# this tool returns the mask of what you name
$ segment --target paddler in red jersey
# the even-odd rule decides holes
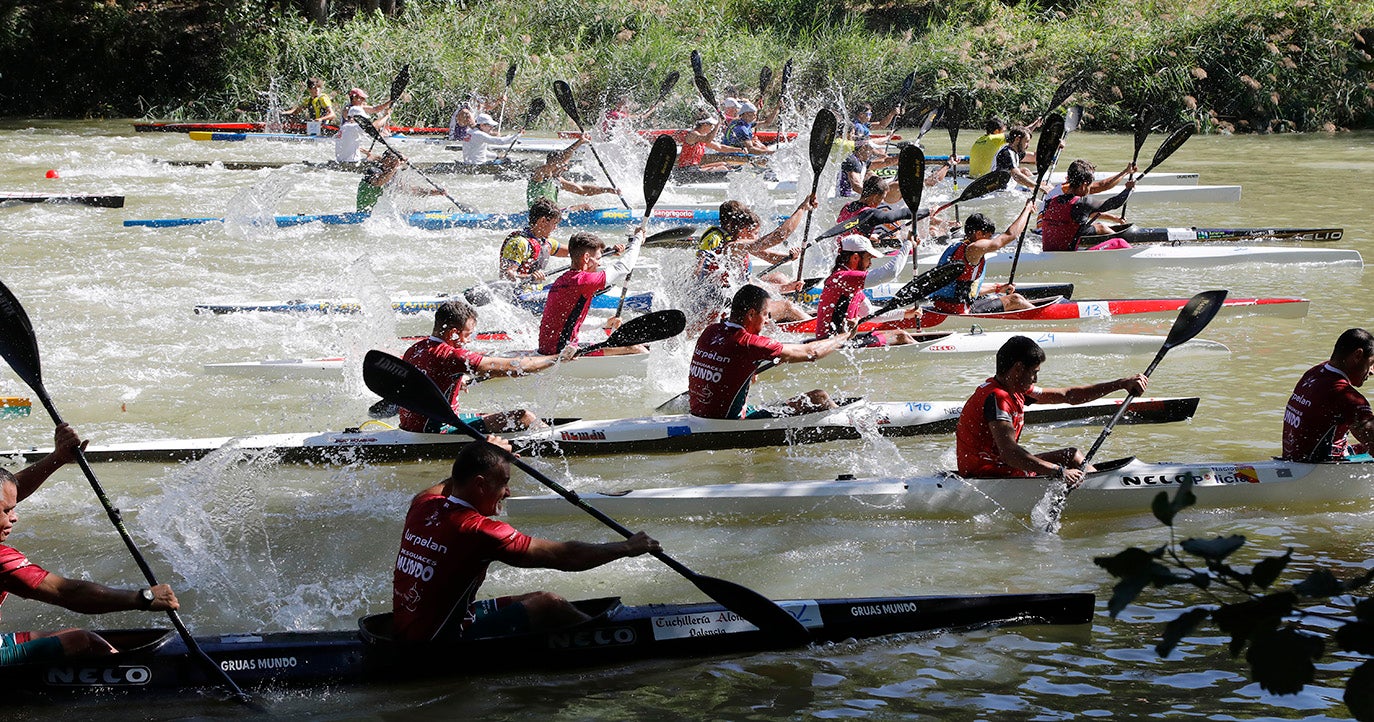
[[[689,302],[690,328],[699,329],[706,324],[716,321],[732,289],[749,282],[750,255],[773,264],[799,257],[799,249],[781,253],[767,250],[785,242],[801,223],[807,210],[813,210],[819,205],[815,197],[810,196],[775,230],[760,236],[761,219],[751,208],[739,201],[726,201],[719,208],[720,227],[712,227],[702,234],[697,247],[697,266],[694,273],[694,285]],[[809,314],[794,302],[779,298],[770,301],[769,311],[773,319],[784,321],[810,319]],[[781,294],[799,291],[802,284],[775,272],[751,280]]]
[[[23,553],[6,543],[18,520],[16,505],[33,494],[55,471],[76,459],[75,449],[86,445],[69,425],[62,424],[54,431],[54,452],[15,474],[0,468],[0,605],[9,594],[58,606],[81,614],[98,614],[121,611],[147,611],[162,612],[179,609],[179,603],[171,587],[165,584],[129,590],[111,588],[94,582],[65,578],[31,563]],[[112,654],[118,651],[103,637],[83,629],[69,628],[54,632],[14,632],[0,634],[0,666],[52,662],[66,657]]]
[[[568,249],[549,237],[561,221],[562,213],[556,204],[546,198],[540,198],[528,207],[528,224],[524,229],[509,234],[503,242],[500,251],[500,277],[505,280],[514,281],[524,290],[530,290],[545,278],[544,271],[551,256],[568,257]]]
[[[769,292],[759,286],[745,285],[736,292],[732,300],[729,319],[706,327],[696,343],[688,374],[690,409],[694,416],[722,419],[763,418],[807,413],[836,407],[825,390],[813,390],[766,409],[746,406],[749,388],[761,362],[792,363],[816,361],[834,352],[851,336],[847,330],[825,339],[799,344],[784,344],[760,334],[768,314]]]
[[[738,149],[715,142],[715,138],[718,124],[714,117],[708,116],[697,120],[691,129],[686,131],[677,158],[675,169],[696,170],[708,172],[727,170],[731,164],[723,162],[702,163],[708,150],[717,153],[733,153]]]
[[[599,543],[575,541],[558,542],[524,535],[505,522],[490,518],[500,513],[504,500],[510,496],[510,444],[492,436],[489,441],[467,444],[458,454],[448,478],[414,496],[407,514],[393,576],[393,633],[396,640],[415,643],[446,642],[559,628],[587,621],[589,617],[559,595],[544,591],[479,600],[475,599],[491,562],[498,561],[514,567],[585,571],[627,557],[662,551],[659,543],[641,531],[622,541]]]
[[[1374,335],[1361,328],[1351,328],[1339,337],[1328,361],[1311,368],[1299,380],[1285,409],[1282,442],[1282,459],[1314,463],[1341,460],[1350,454],[1366,453],[1374,443],[1374,414],[1368,401],[1356,388],[1362,386],[1374,367]],[[1353,435],[1359,444],[1354,446],[1348,445],[1346,435]]]
[[[910,233],[903,232],[900,247],[894,255],[886,257],[873,246],[869,238],[860,234],[849,234],[842,237],[832,272],[825,280],[816,316],[818,337],[823,339],[849,329],[852,322],[868,314],[873,310],[863,289],[894,281],[905,267],[907,258],[913,249]],[[911,344],[916,340],[906,331],[899,329],[866,333],[856,335],[851,345],[861,347]],[[876,268],[871,268],[875,258],[885,258],[884,263]],[[919,309],[912,309],[906,317],[913,318],[919,315]]]
[[[1024,423],[1024,409],[1027,403],[1058,403],[1083,404],[1119,390],[1125,390],[1134,395],[1141,395],[1148,386],[1148,377],[1141,374],[1095,384],[1068,388],[1043,388],[1036,385],[1045,354],[1035,341],[1025,336],[1014,336],[999,348],[996,358],[996,375],[982,383],[964,405],[956,427],[956,446],[959,474],[970,478],[1047,476],[1063,478],[1071,488],[1081,483],[1086,470],[1081,468],[1084,457],[1078,449],[1070,447],[1034,455],[1018,443]]]
[[[1079,241],[1082,235],[1110,233],[1111,228],[1106,219],[1097,218],[1100,214],[1122,207],[1135,185],[1135,181],[1127,181],[1122,191],[1108,199],[1094,200],[1090,194],[1100,191],[1093,188],[1110,188],[1129,172],[1135,172],[1134,163],[1112,178],[1095,184],[1095,167],[1087,160],[1077,159],[1071,164],[1066,174],[1066,184],[1046,198],[1039,222],[1043,251],[1079,251]]]
[[[466,386],[465,377],[518,376],[550,369],[559,361],[572,359],[575,347],[566,348],[562,355],[547,355],[516,357],[485,356],[464,347],[476,332],[477,312],[470,304],[458,299],[450,299],[442,304],[435,313],[432,335],[413,344],[401,358],[418,368],[442,390],[456,413],[459,408],[458,397]],[[483,415],[458,412],[462,418],[483,433],[500,433],[544,426],[543,422],[526,409]],[[452,428],[403,407],[400,412],[400,428],[407,431],[433,433],[449,433]]]
[[[626,251],[606,270],[600,270],[600,263],[605,247],[604,241],[589,233],[575,233],[569,241],[571,268],[557,279],[549,288],[540,327],[538,352],[542,354],[557,354],[569,346],[576,347],[579,332],[591,306],[594,297],[608,287],[626,282],[638,258],[644,238],[643,227],[637,229]],[[649,350],[641,344],[625,347],[612,347],[595,351],[590,355],[619,355],[645,353]],[[605,326],[612,331],[619,327],[621,319],[613,316]]]
[[[982,213],[971,214],[965,221],[963,240],[946,250],[937,265],[958,262],[966,264],[963,272],[956,281],[930,295],[934,309],[944,314],[993,313],[1031,308],[1032,304],[1010,284],[983,284],[987,255],[1002,249],[1017,239],[1028,221],[1032,208],[1029,198],[1021,212],[1005,233],[998,234],[994,223]]]

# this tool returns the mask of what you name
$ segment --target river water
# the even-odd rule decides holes
[[[388,294],[456,291],[493,275],[499,231],[422,231],[404,225],[394,207],[444,207],[435,197],[390,204],[364,226],[263,228],[248,222],[262,213],[350,211],[357,175],[291,168],[248,172],[166,166],[155,159],[326,160],[329,144],[205,143],[170,134],[134,134],[122,123],[6,123],[0,130],[0,190],[125,194],[123,210],[47,205],[0,209],[5,229],[3,279],[25,303],[41,343],[46,383],[65,417],[96,442],[322,430],[357,425],[373,400],[353,363],[344,380],[266,380],[202,374],[204,363],[342,354],[357,362],[368,347],[401,348],[395,336],[426,332],[429,320],[384,311]],[[654,663],[554,674],[520,674],[376,688],[264,693],[272,711],[301,718],[401,718],[582,719],[675,718],[1060,719],[1073,717],[1340,718],[1345,658],[1325,657],[1319,684],[1286,698],[1262,693],[1216,635],[1192,639],[1164,661],[1151,648],[1171,610],[1204,599],[1180,588],[1147,593],[1118,620],[1104,613],[1113,582],[1091,559],[1132,545],[1153,548],[1169,538],[1147,511],[1100,517],[1075,515],[1070,507],[1061,533],[1049,536],[1007,512],[966,519],[852,518],[628,519],[697,571],[738,581],[774,598],[1087,590],[1100,598],[1091,627],[998,629],[902,637],[732,658]],[[448,464],[435,462],[334,467],[280,466],[228,449],[195,464],[100,464],[96,470],[158,574],[177,589],[194,632],[351,628],[359,615],[387,610],[400,525],[410,494],[445,477]],[[1326,357],[1343,328],[1368,324],[1373,305],[1359,269],[1309,266],[1234,267],[1072,275],[1078,297],[1182,296],[1222,287],[1235,296],[1300,296],[1312,300],[1307,318],[1220,317],[1202,336],[1229,345],[1229,356],[1171,354],[1152,377],[1151,394],[1201,396],[1197,418],[1177,425],[1121,427],[1107,444],[1103,458],[1132,454],[1147,460],[1260,460],[1277,452],[1283,404],[1302,370]],[[1200,172],[1203,184],[1243,184],[1240,204],[1132,204],[1129,214],[1143,225],[1344,227],[1343,246],[1374,254],[1364,190],[1374,173],[1369,134],[1194,138],[1159,170]],[[577,488],[596,489],[932,472],[953,465],[952,436],[677,455],[534,462]],[[1359,569],[1374,555],[1374,519],[1366,503],[1324,508],[1293,499],[1292,505],[1184,513],[1180,535],[1246,534],[1243,561],[1293,546],[1298,569],[1324,564]],[[74,466],[24,504],[12,543],[48,569],[129,588],[143,582]],[[579,383],[540,377],[475,386],[464,407],[487,412],[522,405],[543,415],[613,417],[640,415],[685,387],[686,351],[666,343],[649,378]],[[962,399],[993,369],[989,358],[914,364],[862,374],[790,367],[762,378],[754,394],[763,399],[817,386],[892,401]],[[578,574],[494,568],[483,590],[494,595],[544,587],[572,598],[618,594],[629,604],[699,600],[695,588],[648,557]],[[195,302],[347,297],[363,298],[367,311],[359,316],[196,316]],[[194,695],[154,706],[96,699],[61,711],[65,717],[113,719],[236,715],[237,707]],[[1067,358],[1052,358],[1041,372],[1042,385],[1070,385],[1140,372],[1150,357]],[[517,210],[523,202],[523,184],[440,175],[457,199],[484,210]],[[1077,134],[1065,153],[1114,170],[1130,158],[1129,136]],[[5,630],[94,624],[89,619],[13,598],[5,607]],[[51,423],[37,407],[30,418],[0,422],[0,449],[50,443]],[[606,540],[613,534],[590,520],[516,522],[536,536]],[[1022,439],[1032,449],[1091,443],[1095,428],[1029,429]],[[226,215],[231,222],[164,230],[121,227],[124,219]],[[607,162],[630,189],[647,148],[607,147]],[[1080,329],[1167,333],[1166,320],[1086,323]],[[688,263],[685,251],[648,253],[670,278]],[[130,614],[95,620],[100,627],[157,624],[160,619]],[[8,369],[0,375],[0,394],[29,394]],[[51,708],[8,709],[11,718],[47,718]],[[488,315],[482,327],[532,323],[514,316]],[[415,158],[443,159],[441,147],[416,145]],[[516,475],[515,493],[540,493],[535,481]],[[736,196],[759,201],[767,192],[740,184]],[[780,165],[800,169],[800,143]],[[1005,225],[1012,204],[989,205]]]

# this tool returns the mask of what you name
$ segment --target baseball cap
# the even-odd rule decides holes
[[[480,113],[475,120],[476,125],[497,125],[496,121],[488,113]]]
[[[721,104],[722,109],[739,109],[741,106],[741,102],[734,98],[726,98]]]
[[[716,118],[712,116],[708,116],[703,118],[696,120],[693,127],[700,127],[707,124],[715,124],[718,122]]]
[[[740,103],[739,110],[740,114],[749,113],[757,113],[758,109],[751,101],[744,101]]]
[[[365,100],[369,98],[366,92],[360,88],[354,87],[349,90],[348,93],[349,96],[356,96],[361,98]]]
[[[853,252],[864,252],[876,258],[880,258],[884,255],[876,250],[869,239],[865,236],[857,233],[853,233],[841,237],[839,247],[840,251]]]

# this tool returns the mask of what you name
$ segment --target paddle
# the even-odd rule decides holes
[[[501,108],[498,116],[497,133],[499,135],[503,126],[505,106],[506,104],[505,100],[516,74],[518,65],[515,61],[508,66],[505,76],[505,86],[503,91]]]
[[[1143,374],[1148,379],[1168,351],[1196,337],[1210,322],[1220,310],[1227,295],[1227,290],[1214,290],[1200,293],[1192,297],[1179,313],[1164,343]],[[1131,402],[1137,397],[1130,393],[1126,398],[1100,434],[1085,456],[1081,468],[1086,468],[1127,410]],[[1057,530],[1060,516],[1072,489],[1065,486],[1061,494],[1055,494],[1044,530],[1051,532]]]
[[[390,87],[389,99],[392,103],[393,110],[396,103],[404,92],[410,80],[409,63],[405,63],[394,79]]]
[[[521,132],[532,124],[538,116],[543,113],[547,105],[545,100],[541,97],[535,97],[530,103],[528,107],[522,123]],[[519,140],[518,136],[505,151],[502,156],[503,159],[507,158]]]
[[[896,107],[904,110],[904,106],[907,99],[914,86],[915,78],[915,72],[913,71],[904,78],[897,102]],[[884,144],[884,153],[892,142],[892,137],[901,118],[894,117],[892,125],[888,130],[888,134]]]
[[[569,84],[562,80],[555,80],[553,85],[556,98],[563,110],[573,121],[581,133],[585,133]],[[591,149],[592,154],[611,186],[615,191],[621,204],[628,210],[630,206],[621,194],[619,188],[602,161],[593,144],[588,142],[587,147]]]
[[[59,426],[64,423],[42,381],[39,350],[31,322],[19,301],[6,285],[0,282],[0,354],[15,372],[35,393],[55,424]],[[76,460],[94,492],[149,585],[154,587],[159,583],[124,524],[120,512],[111,503],[85,457],[80,447],[75,450]],[[165,612],[194,659],[203,667],[208,678],[218,680],[241,702],[254,706],[251,700],[217,663],[204,652],[181,620],[176,609]]]
[[[773,79],[773,72],[769,66],[766,65],[761,68],[759,76],[759,87],[757,105],[762,108],[765,95]]]
[[[660,135],[655,140],[646,164],[643,180],[643,191],[646,204],[641,229],[647,226],[654,206],[657,202],[675,166],[677,154],[676,140],[666,135]],[[615,315],[616,319],[621,317],[634,270],[631,266],[625,277]]]
[[[1142,179],[1152,170],[1166,160],[1196,132],[1198,125],[1190,122],[1174,130],[1161,144],[1154,155],[1151,164],[1134,179],[1137,183]],[[1123,201],[1123,216],[1125,205]],[[1129,194],[1125,200],[1129,201]]]
[[[953,91],[946,96],[944,119],[951,142],[951,150],[950,157],[957,159],[957,139],[959,128],[963,120],[961,110],[959,97]],[[952,188],[956,193],[959,189],[957,173],[951,175]],[[956,205],[956,223],[959,219],[959,211]]]
[[[816,196],[820,179],[833,145],[836,133],[836,116],[829,110],[823,107],[815,116],[809,142],[809,159],[813,174],[811,197]],[[797,260],[797,281],[801,281],[804,265],[805,254],[809,243],[810,229],[814,211],[814,207],[807,211],[800,254]]]
[[[350,118],[369,135],[374,141],[379,142],[391,152],[402,159],[416,173],[437,190],[463,213],[473,213],[474,209],[460,203],[444,188],[438,184],[426,174],[418,168],[388,142],[377,127],[369,120],[361,116],[354,116]]]
[[[783,119],[782,108],[785,103],[793,73],[794,64],[793,59],[789,58],[784,65],[781,74],[778,97],[778,135],[776,139],[775,145],[779,145],[785,142],[786,136],[783,126]]]
[[[366,385],[377,394],[426,417],[449,424],[479,441],[486,438],[461,419],[452,409],[443,394],[423,372],[406,362],[383,352],[368,351],[364,361],[363,375]],[[690,582],[709,597],[750,622],[782,644],[805,644],[811,636],[798,620],[775,603],[754,591],[735,583],[698,574],[664,552],[658,551],[651,554]],[[621,524],[585,502],[574,492],[567,489],[518,457],[511,454],[510,463],[624,537],[629,538],[634,535]]]
[[[1140,153],[1152,127],[1150,119],[1151,109],[1148,104],[1142,104],[1138,110],[1132,122],[1133,132],[1133,153],[1131,165],[1135,166],[1138,162]],[[1123,202],[1120,215],[1123,221],[1125,220],[1128,197],[1127,202]],[[1134,181],[1135,176],[1133,171],[1128,179]]]
[[[695,76],[704,76],[703,61],[699,50],[693,49],[690,54],[690,64]]]
[[[652,115],[658,106],[662,104],[680,78],[680,73],[675,70],[669,72],[660,85],[658,96],[645,115],[646,117]]]
[[[917,220],[925,184],[925,175],[926,163],[923,150],[919,146],[909,145],[902,148],[899,154],[897,178],[899,190],[904,202],[912,213],[913,223]]]
[[[929,215],[937,215],[948,207],[957,205],[1006,188],[1010,181],[1011,177],[1009,172],[1004,170],[990,172],[979,177],[968,185],[959,197],[939,207]]]
[[[714,110],[719,114],[720,111],[708,79],[703,75],[698,74],[694,76],[694,83],[704,101]]]
[[[938,107],[929,109],[926,114],[921,126],[916,140],[919,141],[924,135],[928,133],[940,117],[941,113],[941,108]]]
[[[1050,114],[1042,128],[1036,152],[1037,177],[1029,201],[1033,207],[1041,186],[1051,167],[1057,158],[1060,143],[1066,131],[1064,119],[1056,114]],[[1007,284],[1012,285],[1026,235],[1030,225],[1028,221],[1022,228],[1018,240]]]
[[[1053,113],[1075,92],[1085,76],[1085,71],[1080,71],[1062,83],[1053,94],[1047,110],[1037,119],[1036,124],[1043,126],[1048,117]]]

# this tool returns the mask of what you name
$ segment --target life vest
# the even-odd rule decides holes
[[[531,230],[527,228],[509,234],[503,242],[501,254],[502,260],[516,263],[518,272],[524,274],[541,271],[547,266],[550,250],[547,240],[533,237]]]
[[[961,242],[947,249],[942,255],[937,266],[959,261],[965,263],[964,269],[956,280],[931,294],[931,300],[957,304],[967,304],[976,299],[978,290],[981,286],[986,266],[986,257],[981,258],[977,265],[968,264],[966,258],[967,243]]]
[[[728,261],[725,257],[724,247],[730,240],[719,227],[711,226],[701,236],[697,245],[696,254],[698,262],[697,275],[699,279],[711,278],[722,286],[726,285],[727,276],[724,270]]]
[[[1075,206],[1084,197],[1063,193],[1047,200],[1040,221],[1040,227],[1042,239],[1042,250],[1047,251],[1073,251],[1077,249],[1081,225],[1074,217]]]
[[[706,142],[702,142],[689,144],[684,143],[678,156],[676,167],[682,168],[699,166],[701,164],[707,149]]]
[[[738,119],[734,119],[729,123],[723,136],[722,144],[738,147],[743,147],[747,142],[753,138],[753,123],[748,122]]]

